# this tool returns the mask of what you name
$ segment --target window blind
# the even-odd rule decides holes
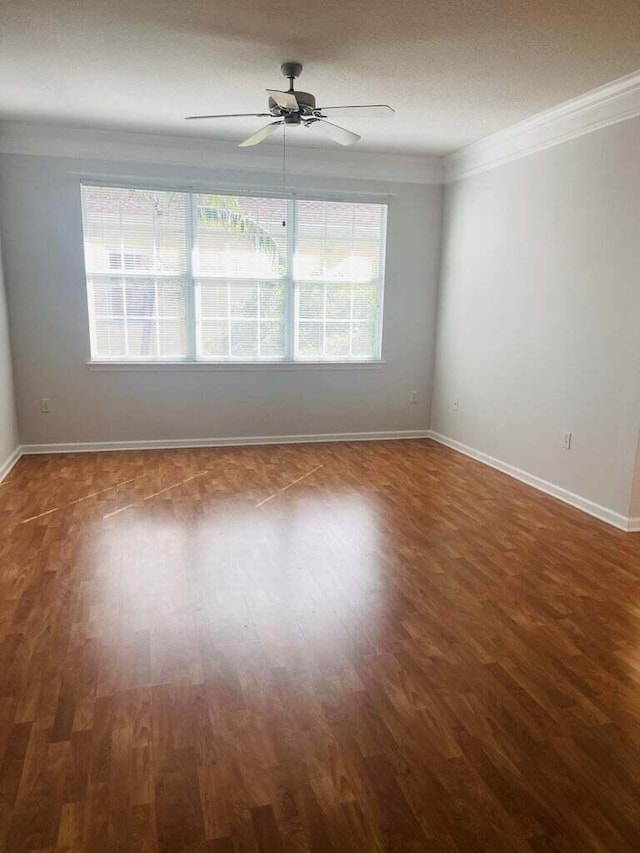
[[[295,351],[297,358],[314,360],[355,359],[371,359],[377,357],[378,325],[382,280],[381,273],[386,207],[379,205],[335,202],[299,201],[297,207],[297,227],[294,272],[297,299]]]
[[[187,291],[189,279],[189,249],[186,224],[189,197],[183,193],[86,186],[83,190],[83,214],[92,357],[99,360],[185,359],[189,351],[187,327]]]
[[[286,291],[287,249],[287,203],[285,199],[218,196],[209,194],[198,194],[195,198],[194,267],[197,320],[197,345],[200,358],[217,360],[283,360],[286,356],[285,324],[287,311]]]
[[[361,202],[341,202],[82,185],[85,254],[92,358],[100,361],[195,360],[219,362],[304,361],[370,361],[380,358],[381,320],[387,205]]]

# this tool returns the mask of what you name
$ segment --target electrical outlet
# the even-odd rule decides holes
[[[455,398],[452,402],[452,407],[454,411],[458,411],[459,409],[459,398]]]
[[[411,391],[409,397],[409,403],[412,404],[416,404],[418,401],[418,392],[416,391]]]
[[[571,449],[572,435],[571,431],[565,431],[563,434],[563,449],[567,450],[567,451]]]
[[[41,413],[50,413],[51,409],[49,404],[51,403],[50,398],[40,398],[40,409]]]

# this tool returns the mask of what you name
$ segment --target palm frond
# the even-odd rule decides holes
[[[267,256],[272,263],[282,272],[285,266],[285,260],[282,256],[278,246],[272,235],[258,224],[252,217],[238,210],[225,205],[216,205],[209,207],[199,206],[199,213],[201,220],[215,227],[238,234],[247,239],[256,251]]]

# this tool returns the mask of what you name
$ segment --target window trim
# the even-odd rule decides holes
[[[394,197],[392,193],[342,190],[298,190],[300,189],[242,185],[238,187],[233,185],[195,181],[191,182],[167,181],[156,178],[147,180],[132,176],[116,176],[112,177],[102,174],[80,173],[69,173],[73,178],[79,181],[79,187],[84,185],[100,187],[194,194],[228,195],[234,197],[252,197],[275,198],[295,200],[374,204],[386,205],[390,209]]]
[[[386,279],[386,255],[389,213],[392,195],[382,193],[305,191],[243,187],[238,189],[222,185],[210,185],[198,182],[182,184],[173,182],[115,179],[81,174],[78,181],[82,216],[83,264],[90,350],[85,364],[90,371],[114,371],[219,370],[330,369],[363,369],[384,366],[384,303]],[[92,358],[94,345],[84,248],[84,228],[85,214],[82,190],[84,186],[183,193],[188,195],[186,234],[191,251],[187,252],[187,268],[182,276],[188,279],[193,285],[186,289],[187,307],[187,332],[189,351],[195,355],[184,358],[151,357],[139,360],[120,359],[104,360]],[[199,194],[225,195],[232,197],[271,198],[282,199],[287,202],[287,222],[294,222],[293,228],[287,228],[287,274],[282,278],[289,294],[285,324],[287,330],[285,358],[277,360],[214,360],[198,358],[196,290],[192,256],[195,219],[195,197]],[[297,292],[293,275],[293,259],[297,214],[296,201],[312,201],[380,205],[386,207],[384,237],[380,244],[378,293],[380,305],[375,324],[378,349],[378,357],[346,360],[341,357],[319,361],[301,359],[295,360],[295,319]],[[127,274],[124,269],[115,273],[124,278]]]
[[[225,371],[304,370],[363,370],[383,368],[388,363],[383,359],[360,361],[275,361],[253,362],[241,361],[217,362],[207,361],[181,360],[112,361],[88,360],[85,365],[89,371],[102,372],[114,371],[118,372],[191,371]]]

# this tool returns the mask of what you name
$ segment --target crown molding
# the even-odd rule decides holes
[[[515,124],[508,128],[483,138],[444,157],[445,183],[468,177],[591,132],[640,115],[640,71],[636,71]]]
[[[459,149],[444,157],[434,155],[414,156],[340,149],[332,150],[291,147],[288,152],[288,172],[296,175],[381,181],[420,184],[440,184],[466,178],[588,133],[640,115],[640,70],[569,100]],[[279,173],[282,165],[280,148],[276,146],[264,146],[259,149],[241,150],[234,144],[208,138],[101,130],[24,122],[2,121],[0,125],[0,153],[130,162],[156,163],[266,173]]]
[[[282,154],[279,146],[265,146],[258,149],[239,149],[235,144],[202,137],[188,137],[76,128],[53,125],[5,121],[0,123],[0,153],[131,162],[155,163],[268,173],[282,171]],[[425,184],[441,184],[444,175],[442,158],[437,156],[410,156],[397,154],[301,148],[293,145],[287,152],[287,169],[290,174]]]

